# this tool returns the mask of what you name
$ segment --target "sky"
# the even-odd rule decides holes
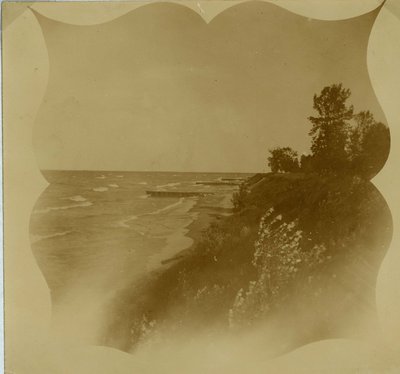
[[[278,146],[291,146],[301,154],[309,151],[310,144],[308,116],[313,115],[313,96],[328,85],[340,82],[353,93],[349,101],[357,111],[369,109],[379,121],[386,122],[369,81],[366,60],[368,37],[378,11],[344,21],[319,21],[299,16],[270,3],[248,2],[230,8],[219,14],[208,25],[198,14],[183,6],[170,3],[156,3],[141,7],[111,22],[90,26],[77,26],[54,21],[37,14],[48,50],[50,67],[48,87],[35,123],[33,142],[40,169],[89,170],[174,171],[249,172],[265,171],[268,149]]]

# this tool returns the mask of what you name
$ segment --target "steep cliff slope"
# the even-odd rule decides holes
[[[332,337],[359,336],[365,331],[365,326],[373,326],[375,307],[374,293],[377,274],[391,237],[392,228],[390,212],[383,198],[371,183],[356,177],[340,178],[297,173],[275,174],[257,174],[248,180],[234,197],[235,211],[230,217],[222,217],[205,230],[201,239],[180,261],[116,296],[119,313],[111,329],[125,339],[114,341],[111,334],[107,336],[106,343],[128,351],[138,343],[157,338],[167,339],[175,334],[201,331],[234,333],[268,325],[270,334],[280,339],[271,353],[275,354],[314,340]]]

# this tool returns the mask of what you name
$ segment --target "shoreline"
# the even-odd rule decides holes
[[[214,199],[218,198],[218,201],[208,201],[210,197],[204,196],[198,198],[187,213],[193,216],[193,221],[184,227],[178,230],[168,237],[167,240],[166,248],[175,248],[180,247],[172,256],[167,256],[160,261],[159,269],[162,269],[169,265],[175,264],[178,261],[182,260],[197,244],[201,238],[203,233],[210,225],[213,221],[218,220],[219,217],[231,215],[233,207],[231,200],[235,190],[231,190],[214,196]],[[186,246],[181,244],[186,241]]]
[[[180,198],[181,204],[176,207],[171,216],[182,214],[187,216],[187,221],[183,225],[172,230],[169,234],[164,237],[165,243],[159,251],[149,256],[146,267],[147,267],[147,272],[151,272],[162,267],[163,262],[168,259],[175,256],[177,252],[192,245],[192,238],[185,236],[188,230],[187,227],[197,218],[192,215],[192,209],[197,205],[197,201],[191,198],[186,199],[184,198]]]

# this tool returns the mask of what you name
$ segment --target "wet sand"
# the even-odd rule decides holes
[[[180,231],[168,238],[168,247],[173,250],[175,247],[175,254],[166,257],[161,260],[161,264],[165,266],[180,260],[188,253],[192,250],[194,246],[198,243],[202,236],[203,231],[207,229],[212,222],[220,217],[232,214],[232,210],[233,206],[231,201],[234,190],[230,190],[216,196],[211,197],[209,196],[199,197],[197,201],[189,212],[194,218],[192,222]]]

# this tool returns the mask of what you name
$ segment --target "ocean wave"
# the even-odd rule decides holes
[[[186,198],[182,198],[184,197],[180,198],[178,202],[171,204],[165,207],[161,208],[149,213],[146,214],[150,215],[156,215],[164,212],[169,210],[182,204],[185,199]]]
[[[99,192],[103,192],[108,191],[108,187],[97,187],[92,189],[94,190],[92,191]]]
[[[144,181],[137,183],[140,185],[147,185],[148,183]]]
[[[108,186],[113,188],[117,188],[120,186],[117,184],[110,184]]]
[[[115,177],[119,178],[123,178],[125,176],[121,175],[118,175]]]
[[[146,199],[150,196],[147,194],[139,196],[140,199]]]
[[[55,237],[64,236],[70,233],[72,233],[72,231],[66,231],[64,232],[60,232],[48,235],[36,235],[32,234],[30,235],[31,243],[36,243],[43,240],[50,239]]]
[[[93,205],[93,203],[88,201],[86,201],[79,204],[75,204],[71,205],[56,207],[49,207],[44,209],[36,210],[32,213],[37,214],[42,214],[47,213],[54,210],[63,210],[81,207],[85,207]]]
[[[66,199],[76,202],[83,202],[88,200],[80,195],[75,195],[77,196],[73,196]]]
[[[115,225],[114,223],[114,227],[130,228],[129,227],[128,222],[138,219],[138,216],[133,215],[125,219],[118,221]]]
[[[181,183],[179,182],[175,182],[173,183],[169,183],[162,185],[158,185],[157,188],[175,187],[181,185]]]
[[[167,206],[156,210],[152,212],[142,214],[141,216],[152,215],[157,215],[164,212],[176,207],[182,204],[185,199],[186,198],[180,198],[179,201],[178,201]],[[129,228],[130,226],[128,223],[131,221],[137,220],[140,216],[133,215],[121,220],[112,225],[115,227]],[[138,232],[142,235],[144,235],[144,233],[140,232]]]
[[[104,175],[100,175],[102,176],[97,176],[96,179],[104,179],[107,177]]]

